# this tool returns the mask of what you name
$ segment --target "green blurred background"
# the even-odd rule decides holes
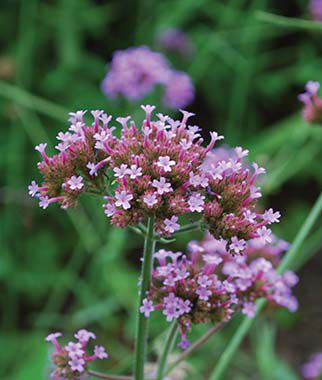
[[[264,196],[261,203],[280,210],[284,218],[273,232],[291,242],[321,189],[322,127],[306,125],[301,119],[297,94],[302,91],[306,80],[322,80],[322,25],[312,21],[301,22],[300,18],[309,20],[307,0],[232,0],[228,1],[202,0],[130,0],[116,1],[82,0],[0,0],[0,119],[1,185],[0,190],[1,232],[0,281],[1,291],[0,378],[7,380],[48,379],[48,348],[43,339],[50,330],[63,330],[69,338],[74,330],[83,327],[93,330],[110,353],[110,358],[97,369],[118,373],[129,373],[131,367],[139,262],[143,241],[130,231],[110,228],[100,205],[90,198],[84,200],[77,209],[66,212],[54,206],[43,212],[27,194],[27,185],[37,177],[36,163],[39,157],[33,149],[34,145],[46,141],[53,147],[55,134],[67,128],[67,113],[79,109],[104,109],[112,115],[138,114],[139,104],[147,102],[156,104],[161,112],[168,112],[160,105],[158,90],[140,103],[106,100],[99,87],[114,50],[145,44],[156,50],[155,37],[160,31],[172,26],[186,31],[194,46],[194,53],[188,58],[167,55],[173,66],[190,74],[196,87],[196,99],[187,109],[196,113],[195,122],[203,128],[204,134],[214,129],[226,136],[225,144],[240,145],[251,150],[251,158],[266,166],[269,172],[263,185]],[[300,305],[299,311],[294,315],[284,312],[264,316],[257,322],[235,358],[224,379],[299,380],[299,367],[311,352],[322,349],[322,227],[320,222],[305,243],[298,263],[300,282],[296,290]],[[207,379],[220,354],[239,323],[238,318],[205,346],[191,359],[192,373],[186,378]],[[162,317],[155,316],[151,322],[153,360],[167,327]],[[170,248],[183,250],[189,238],[202,236],[181,236]],[[296,18],[291,22],[286,19],[278,19],[271,13]],[[194,336],[199,336],[206,326],[194,328]]]

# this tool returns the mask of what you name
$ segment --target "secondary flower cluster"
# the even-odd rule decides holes
[[[138,47],[134,47],[121,51],[117,51],[114,53],[110,68],[102,83],[102,90],[108,97],[113,98],[121,95],[130,100],[139,100],[152,91],[156,85],[160,85],[165,86],[164,104],[171,108],[184,107],[191,103],[194,97],[194,86],[189,76],[183,72],[173,70],[166,59],[162,54],[151,51],[148,47],[142,46]]]
[[[181,30],[177,28],[168,28],[159,33],[157,37],[157,42],[160,47],[166,51],[176,53],[183,56],[188,56],[192,53],[193,49],[192,43],[187,35]]]
[[[298,96],[299,100],[304,103],[304,107],[302,111],[302,116],[305,121],[311,123],[322,123],[322,98],[318,97],[317,93],[320,87],[320,82],[308,81],[305,87],[306,91]]]
[[[313,19],[317,21],[322,21],[322,0],[311,0],[309,4],[309,10]]]
[[[314,354],[310,357],[309,361],[302,366],[302,372],[304,379],[308,379],[315,380],[319,379],[322,374],[322,352],[319,352]]]
[[[59,203],[64,209],[76,204],[79,195],[85,191],[105,195],[105,213],[115,226],[124,227],[130,225],[136,225],[150,216],[156,215],[156,232],[162,235],[169,236],[180,228],[177,217],[186,213],[199,214],[215,238],[224,238],[230,242],[229,249],[237,254],[243,251],[246,246],[246,241],[253,238],[260,238],[266,242],[271,242],[271,231],[266,226],[279,220],[280,214],[270,209],[261,214],[255,211],[257,200],[261,195],[260,190],[255,184],[256,177],[265,171],[254,163],[252,168],[243,162],[248,153],[238,146],[234,151],[235,157],[216,161],[216,154],[211,152],[217,140],[224,138],[215,132],[211,132],[211,140],[207,147],[203,147],[199,127],[187,123],[192,114],[182,110],[183,116],[181,120],[174,120],[162,114],[157,114],[157,120],[151,120],[151,113],[155,107],[151,106],[141,106],[147,114],[139,129],[129,117],[116,119],[121,125],[120,137],[113,136],[113,131],[117,128],[108,126],[112,118],[101,111],[91,111],[94,121],[90,126],[86,126],[83,119],[85,111],[79,111],[70,115],[71,126],[66,133],[60,132],[57,137],[60,142],[56,147],[60,152],[50,158],[45,152],[46,144],[41,144],[36,147],[44,160],[37,165],[45,181],[39,186],[34,180],[29,187],[29,194],[40,198],[40,207],[45,208],[52,203]]]
[[[97,359],[106,359],[108,356],[103,346],[95,346],[94,351],[90,356],[85,352],[90,339],[96,339],[95,334],[84,329],[81,329],[75,334],[76,342],[70,342],[63,347],[59,344],[57,339],[63,335],[60,333],[53,333],[48,335],[45,340],[53,343],[55,349],[52,355],[52,361],[55,368],[51,375],[52,380],[61,380],[65,379],[72,380],[79,380],[86,372],[88,368],[88,363]]]
[[[211,322],[226,322],[240,309],[244,315],[254,317],[256,310],[255,300],[263,297],[267,299],[271,305],[285,307],[292,311],[297,310],[297,301],[291,292],[291,288],[298,282],[297,276],[291,271],[285,272],[282,276],[278,274],[275,268],[280,260],[281,253],[288,247],[286,243],[275,238],[273,244],[266,244],[260,239],[255,239],[247,244],[245,255],[233,256],[229,254],[229,243],[222,239],[214,239],[210,234],[200,243],[193,241],[189,243],[187,255],[162,249],[155,253],[155,257],[158,263],[152,272],[152,285],[140,309],[147,318],[153,310],[161,310],[167,321],[177,320],[180,327],[182,339],[178,346],[184,349],[190,345],[185,336],[192,324]]]

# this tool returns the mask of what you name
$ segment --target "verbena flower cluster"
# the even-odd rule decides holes
[[[70,380],[77,380],[82,379],[88,369],[88,363],[98,359],[106,359],[108,356],[103,346],[95,346],[92,354],[88,354],[86,351],[90,339],[96,339],[95,334],[82,328],[75,334],[76,342],[71,341],[62,347],[58,342],[58,338],[62,336],[62,334],[58,332],[49,334],[46,338],[46,342],[51,342],[54,346],[54,351],[52,354],[52,361],[55,368],[51,375],[52,380],[61,380],[65,379]]]
[[[302,116],[305,121],[311,123],[322,123],[322,98],[318,97],[317,93],[320,87],[320,82],[308,81],[305,87],[306,91],[298,96],[299,100],[304,103],[304,107],[302,111]]]
[[[322,374],[322,352],[319,352],[314,354],[310,357],[309,361],[302,366],[302,374],[305,380],[306,379],[315,380],[319,379]]]
[[[182,338],[179,346],[185,350],[189,345],[186,334],[190,329],[192,324],[211,322],[227,322],[239,310],[249,317],[254,317],[256,310],[255,300],[263,297],[267,299],[271,305],[284,307],[292,311],[297,310],[297,300],[292,294],[291,289],[298,281],[297,276],[289,270],[282,275],[277,274],[276,267],[280,260],[282,252],[288,248],[288,243],[272,237],[272,244],[267,244],[259,238],[248,242],[245,254],[237,256],[230,255],[228,250],[235,249],[235,239],[231,244],[222,239],[216,239],[208,235],[201,243],[193,241],[188,244],[188,254],[161,249],[154,254],[157,264],[152,273],[152,284],[147,296],[143,301],[140,311],[148,318],[154,310],[161,310],[168,322],[176,319],[179,324]]]
[[[322,21],[322,0],[311,0],[309,4],[309,10],[313,19],[317,21]]]
[[[40,198],[39,206],[46,209],[50,203],[58,203],[64,208],[75,206],[80,194],[87,192],[103,195],[106,202],[104,206],[105,214],[110,218],[113,225],[120,227],[138,224],[154,214],[156,221],[156,232],[161,235],[168,236],[180,229],[179,216],[185,214],[196,214],[216,238],[224,238],[229,242],[228,249],[237,254],[245,249],[247,239],[258,238],[265,242],[271,242],[271,230],[266,226],[279,221],[280,213],[269,209],[262,213],[256,212],[255,207],[261,194],[255,183],[256,177],[266,171],[255,164],[251,166],[242,162],[249,152],[237,146],[234,151],[235,157],[224,160],[216,161],[216,155],[211,152],[217,140],[223,139],[215,132],[210,132],[211,140],[207,147],[202,146],[203,140],[198,126],[188,124],[188,119],[192,114],[182,110],[182,120],[174,120],[167,116],[158,113],[156,121],[150,118],[155,106],[142,106],[147,115],[139,128],[129,117],[115,119],[120,125],[120,138],[113,134],[117,127],[109,125],[112,118],[101,111],[91,111],[94,118],[93,124],[87,126],[83,119],[85,111],[71,113],[69,131],[57,134],[59,153],[49,157],[46,153],[46,144],[41,144],[36,147],[43,159],[37,166],[44,179],[40,186],[34,180],[29,187],[30,195]]]
[[[157,42],[160,47],[166,51],[175,53],[181,55],[185,57],[191,55],[193,48],[192,44],[188,36],[181,30],[177,28],[169,28],[160,32],[157,37]]]
[[[164,104],[170,108],[185,107],[193,101],[194,95],[194,87],[190,77],[183,72],[179,72],[172,69],[166,59],[162,54],[151,51],[148,47],[141,46],[129,48],[125,50],[115,52],[108,72],[102,83],[102,90],[109,98],[114,98],[120,95],[130,100],[139,100],[152,91],[156,85],[161,85],[165,87]]]

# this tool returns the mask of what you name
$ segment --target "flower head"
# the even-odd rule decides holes
[[[177,320],[179,325],[182,338],[179,346],[184,349],[188,347],[189,343],[186,338],[186,334],[194,324],[209,322],[228,322],[233,315],[239,311],[249,317],[253,317],[256,312],[256,300],[265,297],[271,307],[284,307],[292,311],[296,310],[297,302],[293,295],[291,289],[297,282],[297,276],[292,272],[285,272],[282,276],[276,271],[276,267],[280,261],[280,255],[287,246],[272,235],[272,243],[266,243],[256,246],[251,239],[249,242],[233,239],[230,247],[225,240],[218,240],[208,234],[202,242],[189,242],[187,254],[177,253],[171,251],[161,250],[155,253],[156,265],[152,273],[152,284],[140,310],[147,318],[153,310],[161,310],[167,321]],[[231,255],[229,251],[234,249],[239,252],[243,249],[244,255]]]
[[[165,50],[171,52],[176,53],[185,57],[189,56],[192,53],[193,49],[192,43],[187,35],[181,30],[177,28],[167,28],[159,33],[157,37],[157,42],[160,47]]]
[[[105,95],[111,98],[114,98],[120,95],[130,100],[136,100],[141,99],[155,88],[156,85],[161,85],[166,87],[164,101],[168,106],[174,108],[184,106],[190,103],[194,96],[194,88],[190,77],[184,73],[178,73],[171,68],[167,60],[162,54],[151,51],[148,47],[144,46],[125,49],[127,50],[119,51],[114,53],[110,68],[103,81],[101,87]]]
[[[60,346],[57,342],[58,337],[63,335],[60,333],[49,334],[46,340],[51,342],[54,344],[55,350],[52,354],[52,358],[54,369],[51,375],[52,379],[69,380],[80,379],[82,374],[86,372],[88,368],[88,363],[97,359],[104,359],[108,357],[107,353],[105,351],[104,347],[100,346],[95,346],[92,355],[88,355],[87,350],[87,346],[90,339],[96,339],[95,334],[82,328],[75,335],[77,342],[69,342],[64,346]]]
[[[193,113],[181,110],[182,116],[180,120],[174,120],[168,116],[158,113],[153,118],[154,105],[141,106],[146,114],[139,127],[129,116],[117,118],[118,127],[112,126],[112,118],[99,109],[91,112],[93,119],[87,126],[83,119],[84,111],[78,111],[71,114],[72,124],[67,132],[59,132],[57,138],[66,145],[64,150],[59,149],[57,154],[50,157],[45,153],[46,144],[40,144],[37,148],[44,158],[37,166],[44,180],[38,185],[34,180],[28,189],[31,196],[39,197],[39,206],[45,209],[50,205],[56,203],[64,209],[76,206],[80,195],[84,193],[100,194],[105,201],[104,212],[114,226],[123,227],[144,223],[150,215],[155,215],[156,224],[155,233],[168,236],[179,229],[178,217],[185,214],[194,214],[193,218],[200,218],[202,223],[219,240],[224,238],[231,252],[242,253],[246,242],[255,238],[267,242],[270,238],[270,230],[265,227],[279,221],[280,213],[269,209],[262,214],[255,210],[260,191],[256,182],[259,175],[265,171],[257,165],[243,161],[249,152],[238,147],[224,154],[215,148],[215,144],[224,137],[215,132],[211,132],[209,145],[204,146],[199,127],[190,123]],[[115,128],[120,128],[120,134],[114,135]],[[310,84],[310,91],[314,91],[314,85]]]

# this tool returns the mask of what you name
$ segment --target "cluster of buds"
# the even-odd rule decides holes
[[[235,256],[229,255],[228,242],[222,239],[216,239],[208,235],[201,243],[193,241],[189,243],[187,255],[162,249],[155,253],[155,258],[158,263],[152,272],[152,283],[149,291],[139,311],[147,317],[155,310],[161,310],[167,321],[178,320],[182,338],[178,346],[184,349],[190,346],[185,334],[190,330],[192,324],[205,323],[225,323],[239,310],[250,318],[256,314],[256,306],[255,301],[263,297],[274,307],[279,306],[294,312],[297,308],[297,300],[292,294],[291,289],[299,280],[293,272],[288,271],[281,275],[275,269],[280,260],[281,254],[288,246],[285,242],[275,239],[271,244],[267,245],[260,239],[255,239],[247,244],[245,255]]]
[[[114,53],[110,68],[103,81],[101,86],[104,93],[110,98],[114,98],[120,95],[130,100],[139,100],[152,91],[157,84],[165,87],[165,92],[164,101],[165,105],[171,108],[184,107],[191,103],[194,97],[194,87],[190,78],[187,74],[173,70],[166,59],[162,54],[151,51],[148,47],[144,46],[134,47],[121,51],[117,51]]]
[[[314,354],[310,357],[309,361],[302,366],[302,374],[304,378],[304,379],[317,380],[319,379],[322,374],[322,352],[319,352]]]
[[[320,83],[318,82],[310,81],[306,83],[305,89],[306,91],[298,96],[298,98],[304,105],[302,112],[302,116],[305,121],[309,123],[322,123],[322,98],[318,97],[317,93],[320,87]]]
[[[86,191],[104,196],[106,202],[103,206],[106,214],[114,226],[123,227],[137,225],[148,217],[154,215],[156,219],[156,232],[164,236],[169,236],[181,228],[177,218],[184,214],[196,214],[216,238],[223,238],[230,242],[229,247],[232,253],[238,254],[245,249],[247,240],[257,238],[265,242],[271,242],[271,230],[266,226],[279,221],[280,214],[270,209],[261,214],[255,211],[257,200],[261,196],[260,189],[254,184],[257,176],[266,171],[255,164],[251,166],[244,163],[244,158],[249,152],[239,147],[235,148],[233,158],[217,161],[215,153],[211,152],[217,140],[223,139],[215,132],[210,132],[211,140],[207,147],[203,147],[199,127],[187,123],[192,114],[182,110],[183,116],[181,120],[174,120],[162,114],[157,114],[158,119],[152,121],[150,116],[155,106],[141,106],[147,114],[139,129],[129,117],[115,119],[121,124],[120,138],[112,134],[116,127],[108,127],[112,118],[101,111],[91,111],[95,121],[88,127],[83,121],[84,111],[72,112],[70,120],[72,124],[67,133],[60,132],[57,137],[61,141],[56,147],[60,152],[50,158],[45,152],[46,144],[41,144],[36,147],[44,160],[37,165],[44,179],[40,187],[34,180],[29,187],[29,194],[39,198],[42,209],[53,203],[59,203],[64,209],[76,205],[79,195]]]
[[[94,352],[89,356],[86,351],[87,346],[90,339],[96,339],[95,334],[84,329],[81,329],[75,334],[76,342],[70,342],[63,347],[59,344],[57,339],[63,335],[60,333],[53,333],[48,335],[45,340],[48,342],[52,342],[54,346],[54,351],[52,354],[52,361],[54,366],[54,370],[51,374],[51,378],[54,380],[79,380],[85,377],[88,367],[88,363],[98,359],[106,359],[108,356],[103,346],[94,346]]]

